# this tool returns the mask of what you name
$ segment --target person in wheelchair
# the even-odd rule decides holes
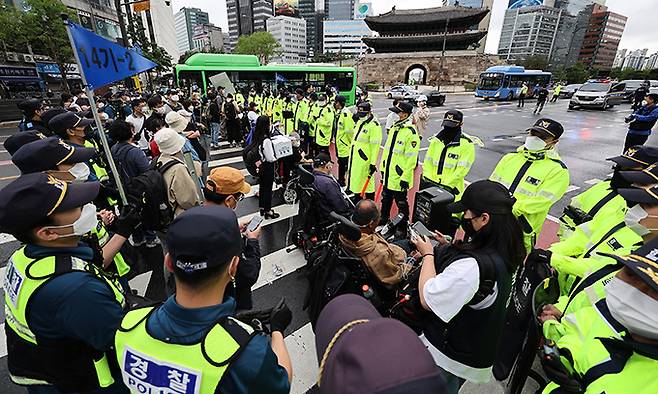
[[[320,153],[313,158],[313,174],[315,178],[313,185],[320,198],[317,202],[318,212],[321,216],[322,221],[329,219],[331,211],[343,216],[348,217],[352,214],[352,206],[342,192],[340,186],[332,174],[333,163],[329,155],[325,153]]]
[[[380,283],[389,289],[399,283],[405,274],[409,272],[413,265],[406,263],[407,254],[401,247],[389,243],[380,235],[375,232],[381,215],[377,205],[371,200],[366,199],[358,202],[352,215],[352,222],[361,228],[361,237],[356,242],[339,235],[340,242],[346,250],[361,258],[368,268]]]

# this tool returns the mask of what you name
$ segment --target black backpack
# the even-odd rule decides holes
[[[168,187],[163,176],[165,172],[175,165],[184,163],[174,159],[164,164],[158,162],[158,158],[154,158],[150,168],[145,172],[131,179],[127,191],[127,197],[130,203],[141,207],[141,218],[143,228],[147,230],[165,230],[174,218],[174,209],[170,206],[168,196]]]
[[[261,159],[260,150],[260,146],[254,140],[243,150],[243,160],[248,171],[252,176],[258,176],[258,168],[257,164]]]

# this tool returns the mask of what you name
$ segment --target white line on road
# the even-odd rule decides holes
[[[597,184],[603,181],[597,178],[594,178],[583,182],[584,184],[591,185]]]
[[[580,187],[575,185],[571,185],[567,188],[566,193],[567,193],[581,189],[580,188]]]
[[[242,156],[234,156],[236,157],[231,157],[223,159],[216,160],[210,161],[208,162],[208,166],[211,168],[236,163],[243,161],[243,160]]]

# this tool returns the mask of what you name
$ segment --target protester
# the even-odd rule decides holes
[[[329,155],[325,153],[319,153],[313,160],[313,173],[315,177],[313,184],[315,188],[321,197],[315,204],[323,220],[329,220],[331,211],[344,216],[349,216],[353,208],[343,193],[339,184],[332,174],[333,163]]]
[[[625,118],[625,122],[629,124],[629,130],[628,130],[624,145],[624,152],[626,152],[631,146],[642,145],[647,141],[653,128],[658,120],[658,93],[652,93],[645,96],[645,104],[644,104],[637,107],[633,114]]]
[[[421,94],[416,100],[418,106],[416,110],[413,115],[413,121],[417,129],[421,139],[425,136],[427,129],[429,121],[430,115],[430,111],[427,105],[427,96]]]
[[[259,206],[261,216],[267,219],[275,219],[281,216],[272,209],[272,191],[275,173],[275,164],[277,160],[275,156],[272,142],[270,138],[270,121],[268,116],[260,116],[257,120],[251,144],[255,144],[258,147],[261,158],[261,163],[258,169],[259,181]]]
[[[145,125],[146,121],[146,117],[144,113],[146,102],[144,99],[139,98],[132,100],[130,105],[131,109],[131,113],[124,120],[133,126],[133,128],[135,137],[134,138],[140,149],[145,152],[149,149],[149,143],[152,137],[147,132]]]
[[[222,113],[225,119],[226,137],[230,147],[237,147],[242,139],[242,134],[240,131],[240,110],[233,98],[233,95],[229,93],[226,97],[222,107]]]
[[[208,113],[211,132],[211,148],[215,149],[219,147],[220,137],[221,108],[219,106],[216,99],[218,97],[214,93],[208,96],[209,100],[208,109]]]
[[[169,89],[166,94],[166,101],[164,104],[165,111],[165,115],[171,112],[177,112],[183,108],[180,102],[180,97],[179,93],[177,89]]]

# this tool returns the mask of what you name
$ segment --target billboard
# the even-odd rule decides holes
[[[299,0],[274,0],[274,15],[276,16],[281,15],[295,17],[299,17]]]
[[[542,0],[509,0],[508,10],[509,9],[515,9],[532,6],[538,6],[543,5],[544,1]]]
[[[355,10],[354,19],[363,19],[367,16],[371,16],[372,14],[372,4],[368,2],[360,2],[356,4],[355,5]]]

